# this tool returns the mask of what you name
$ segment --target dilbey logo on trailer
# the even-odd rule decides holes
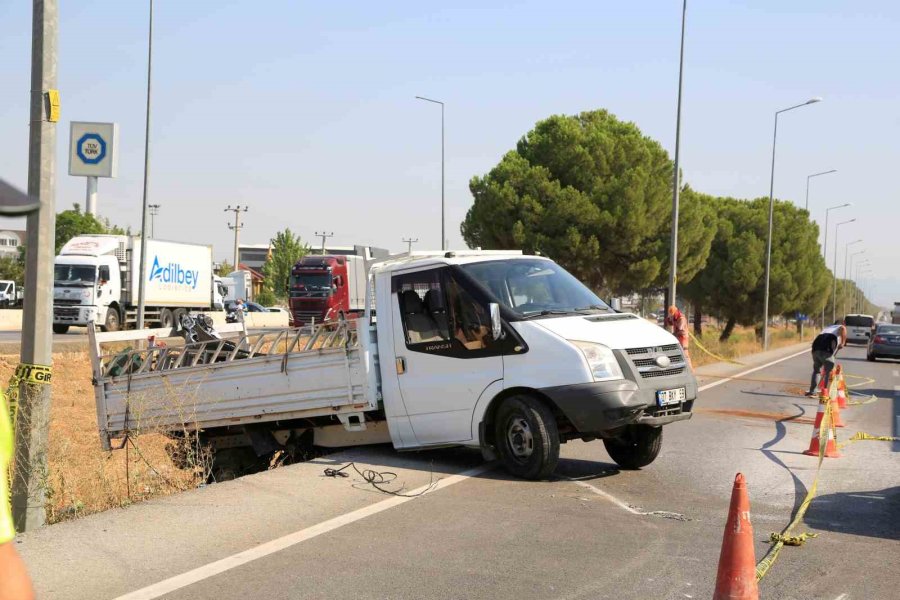
[[[163,266],[160,262],[159,255],[155,256],[150,270],[149,281],[157,280],[162,283],[167,284],[187,286],[195,290],[199,279],[199,271],[184,269],[178,262],[171,262]]]

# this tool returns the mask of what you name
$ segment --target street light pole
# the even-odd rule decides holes
[[[136,330],[143,328],[145,315],[145,283],[147,244],[148,199],[149,193],[148,189],[149,183],[149,155],[151,112],[151,86],[152,64],[153,14],[153,0],[149,0],[148,58],[147,67],[147,85],[145,131],[145,144],[143,190],[141,229],[141,245],[140,249],[137,321],[135,325]]]
[[[223,212],[234,212],[234,225],[229,224],[228,228],[234,231],[233,265],[233,269],[239,270],[239,231],[244,227],[244,223],[239,221],[241,212],[248,213],[248,206],[242,207],[238,205],[232,208],[229,204]]]
[[[677,292],[677,273],[680,189],[679,172],[681,113],[683,80],[684,45],[685,33],[687,0],[683,0],[679,72],[676,119],[676,130],[674,160],[671,240],[669,275],[669,301],[666,306],[672,306],[676,304]]]
[[[832,269],[833,275],[833,286],[832,307],[833,311],[832,318],[833,323],[836,319],[836,294],[837,282],[836,267],[838,244],[838,235],[840,226],[850,223],[855,222],[855,218],[838,223],[835,228],[835,240],[834,257]]]
[[[42,385],[30,376],[20,384],[20,401],[17,412],[11,501],[14,524],[17,531],[32,531],[44,525],[47,481],[47,459],[51,398],[50,373],[52,362],[53,279],[55,215],[55,191],[56,114],[48,109],[57,85],[58,10],[56,0],[37,1],[33,2],[28,161],[28,196],[39,203],[37,209],[29,212],[26,220],[25,289],[20,356],[21,366],[31,365],[31,371],[49,375]],[[7,502],[6,494],[0,494],[0,502]]]
[[[810,179],[816,177],[837,172],[836,168],[828,171],[812,174],[807,176],[806,197],[805,210],[809,211],[809,187]]]
[[[445,137],[444,114],[444,102],[420,96],[416,96],[417,99],[441,105],[441,250],[446,250],[445,225]]]
[[[850,203],[846,203],[841,205],[837,205],[826,209],[826,215],[824,231],[823,254],[823,261],[824,259],[827,267],[827,255],[828,227],[829,215],[830,211],[850,206]],[[825,305],[823,305],[821,320],[822,318],[822,327],[825,327]]]
[[[158,214],[161,206],[160,204],[149,204],[148,207],[150,212],[151,220],[151,232],[150,237],[155,239],[155,218]]]
[[[780,110],[775,113],[771,170],[770,179],[770,188],[767,243],[765,274],[764,308],[763,331],[763,349],[767,351],[768,345],[768,325],[769,303],[771,260],[771,252],[773,228],[774,208],[774,179],[775,155],[777,136],[777,127],[779,114],[785,112],[811,104],[821,102],[822,98],[816,97],[803,103]]]
[[[403,238],[403,240],[402,241],[408,245],[408,254],[411,254],[411,250],[413,242],[414,243],[418,243],[418,238],[415,239],[411,238]]]
[[[842,303],[843,313],[847,314],[847,298],[849,294],[849,280],[850,272],[852,272],[852,256],[866,252],[864,250],[849,255],[849,247],[864,241],[861,239],[845,244],[845,264],[844,273],[842,281]],[[848,263],[851,265],[848,272]]]

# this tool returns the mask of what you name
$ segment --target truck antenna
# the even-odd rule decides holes
[[[412,239],[414,238],[403,238],[402,241],[408,245],[408,254],[412,255],[411,254],[412,244],[414,243],[418,243],[418,238]]]
[[[326,239],[334,236],[334,232],[328,232],[324,231],[320,232],[316,231],[315,236],[322,238],[321,253],[323,255],[327,254],[325,250]]]

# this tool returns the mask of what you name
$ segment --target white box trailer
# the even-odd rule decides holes
[[[184,439],[190,430],[220,458],[224,450],[245,449],[262,458],[311,432],[315,444],[331,447],[390,441],[398,450],[456,445],[480,448],[486,457],[500,457],[509,472],[527,478],[545,478],[555,469],[562,441],[602,439],[610,456],[625,468],[638,468],[652,462],[660,452],[662,425],[691,418],[698,387],[677,341],[670,333],[634,315],[616,312],[550,259],[511,252],[476,252],[405,256],[372,266],[363,317],[296,329],[279,329],[247,335],[239,325],[226,331],[230,339],[210,338],[170,346],[121,351],[122,343],[175,334],[164,329],[117,333],[90,333],[100,437],[107,449],[114,439],[147,429]]]
[[[106,330],[117,330],[123,325],[135,325],[141,278],[145,287],[145,321],[168,327],[174,325],[179,317],[189,311],[208,311],[216,309],[218,294],[213,283],[211,246],[151,239],[147,241],[146,266],[142,277],[138,276],[140,269],[140,237],[116,235],[76,236],[63,246],[55,261],[54,288],[54,332],[65,333],[70,326],[85,326],[92,321]]]

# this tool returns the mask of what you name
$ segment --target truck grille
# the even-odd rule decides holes
[[[294,324],[296,325],[307,324],[315,320],[317,323],[321,321],[321,313],[317,310],[310,311],[298,310],[293,311]]]
[[[54,307],[54,316],[58,318],[67,318],[74,319],[78,318],[80,310],[79,308],[59,307]]]
[[[670,344],[665,346],[635,348],[627,349],[626,353],[640,375],[643,379],[675,376],[685,372],[686,366],[683,354],[678,344]],[[655,361],[661,356],[665,356],[670,360],[670,365],[661,368]]]
[[[80,305],[81,302],[80,299],[58,298],[54,300],[54,305],[66,305],[71,306],[76,305]]]

